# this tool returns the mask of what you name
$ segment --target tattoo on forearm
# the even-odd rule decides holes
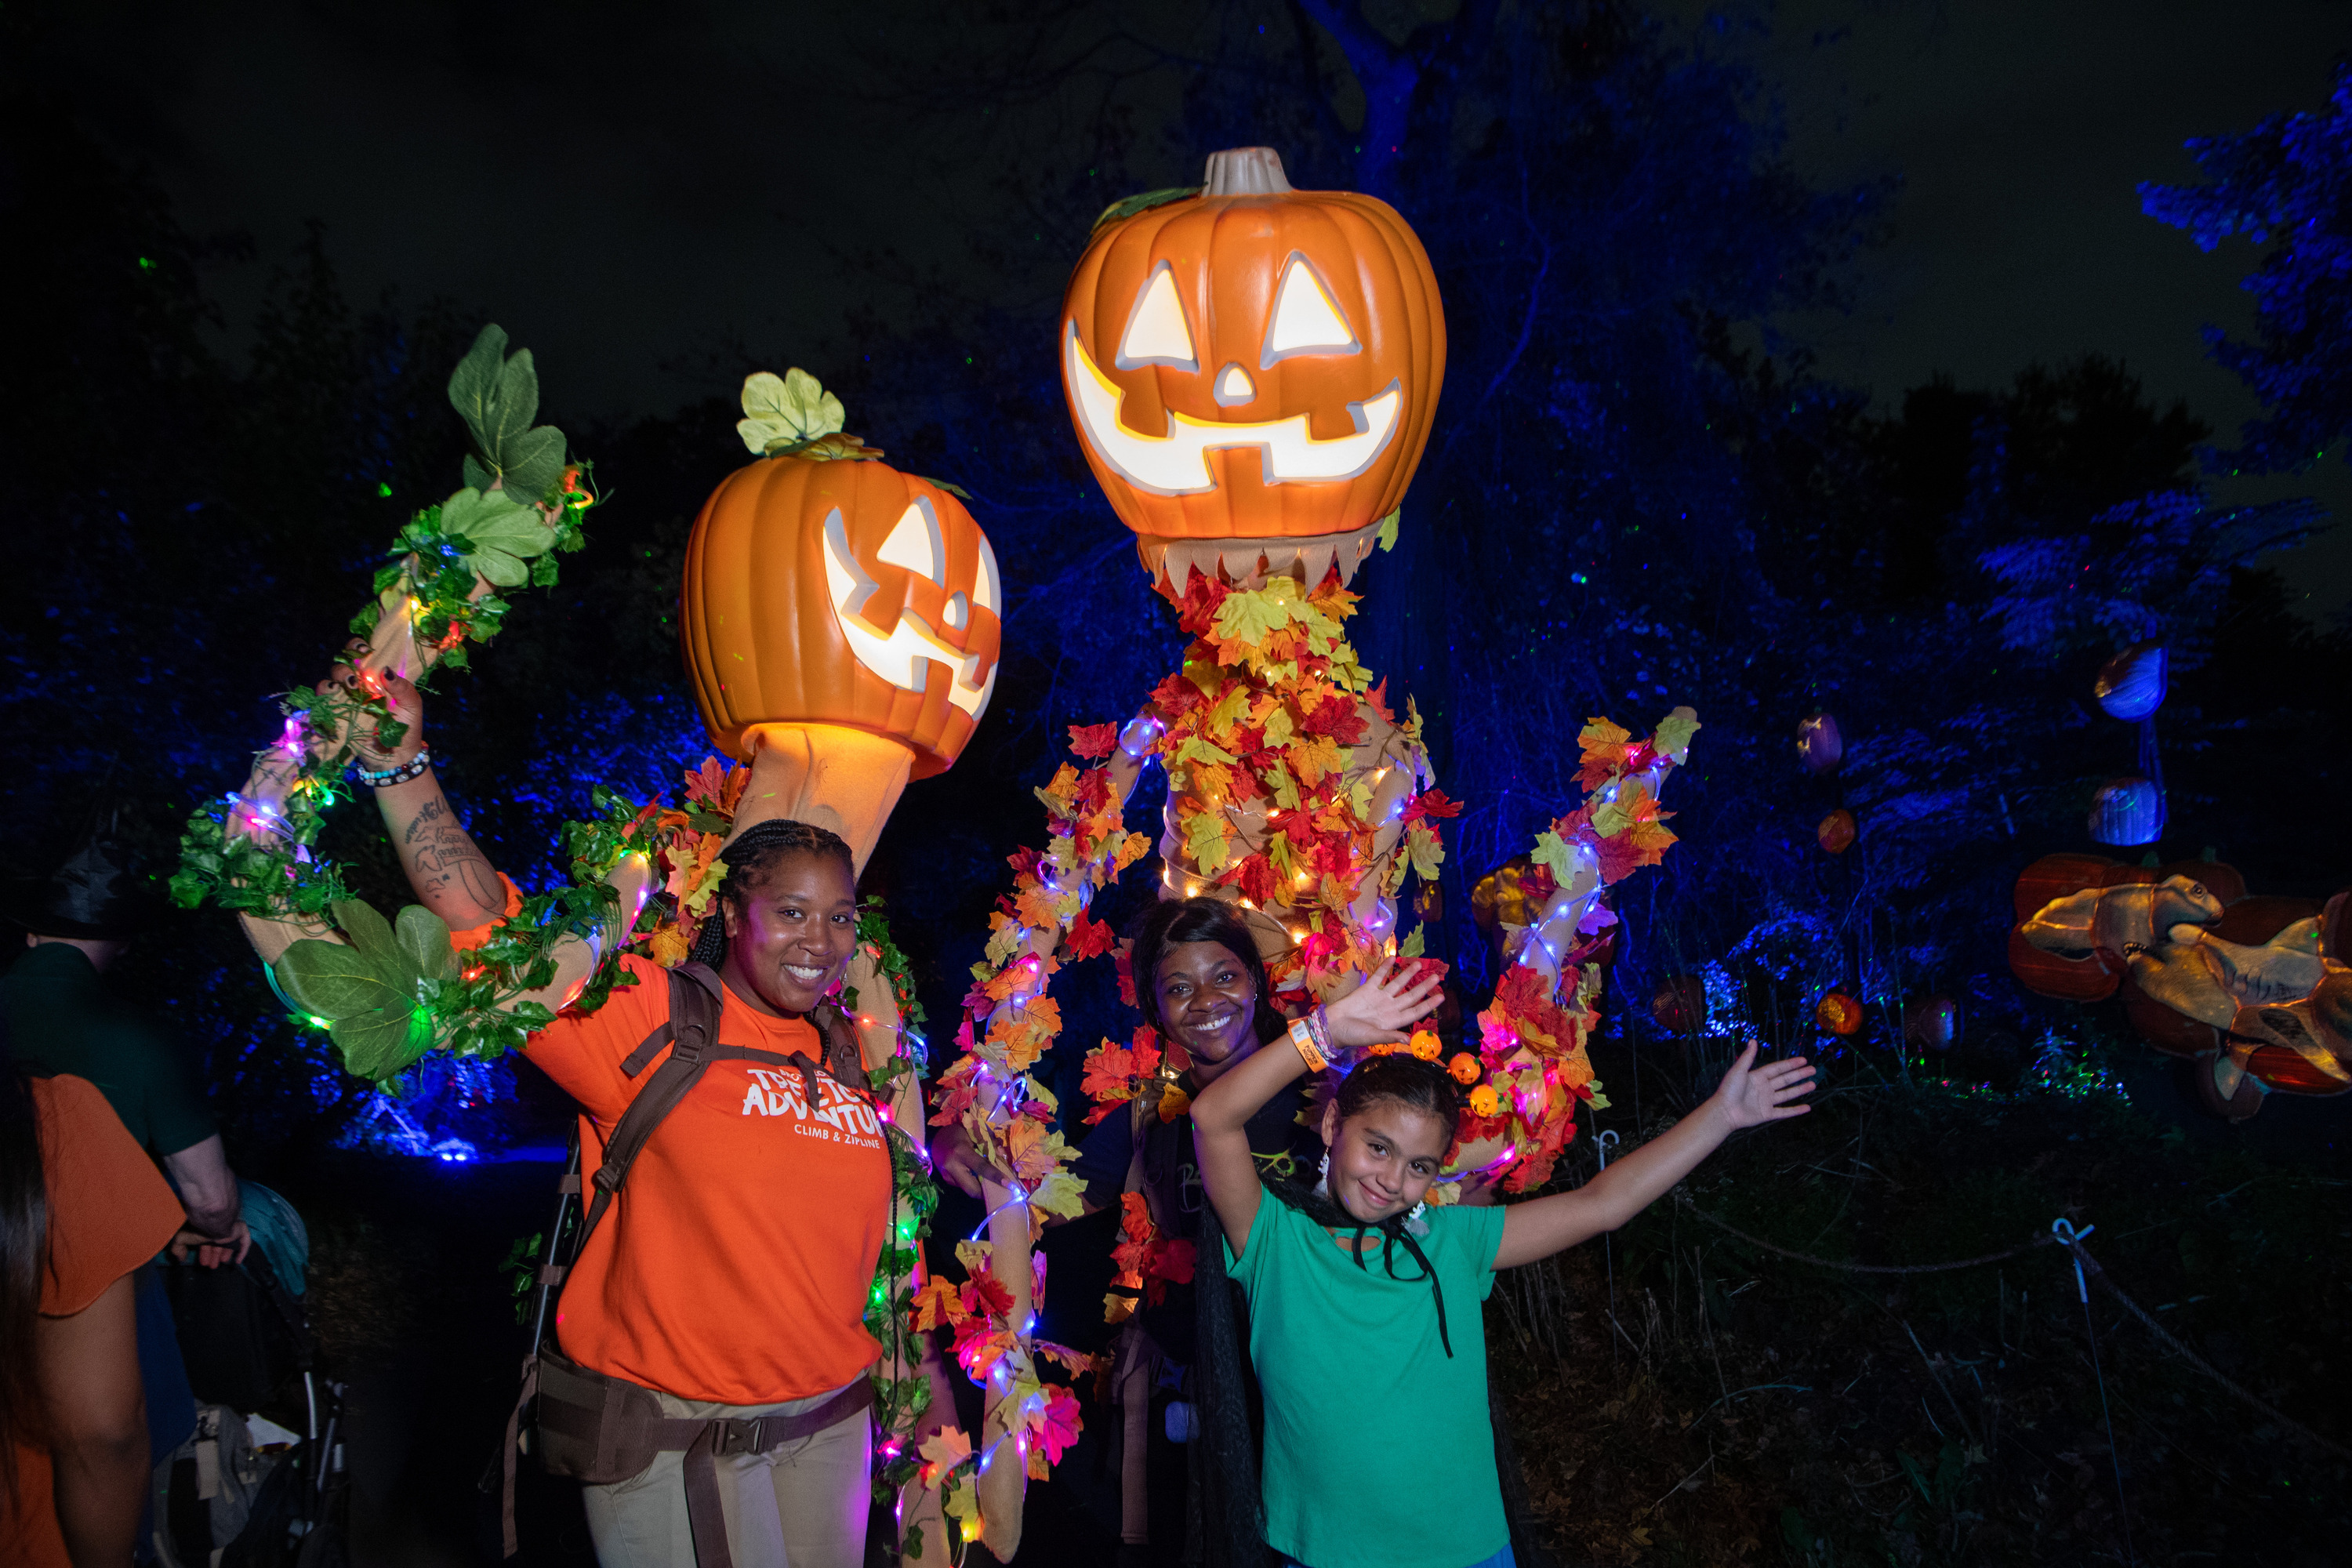
[[[445,799],[436,796],[425,804],[406,830],[403,840],[404,844],[413,844],[426,826],[448,816]]]
[[[485,909],[497,910],[504,907],[504,897],[493,868],[463,829],[453,825],[436,829],[410,849],[412,862],[423,890],[429,896],[451,889],[465,894]]]
[[[505,891],[495,870],[447,805],[445,796],[436,795],[424,804],[401,835],[400,854],[419,894],[430,903],[459,898],[470,900],[478,909],[496,915],[506,909]]]

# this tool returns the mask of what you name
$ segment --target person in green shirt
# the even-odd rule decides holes
[[[1736,1130],[1803,1113],[1813,1069],[1801,1058],[1758,1066],[1752,1042],[1699,1110],[1582,1187],[1500,1207],[1429,1206],[1423,1201],[1454,1141],[1461,1090],[1440,1065],[1404,1054],[1373,1055],[1353,1065],[1312,1019],[1293,1030],[1297,1049],[1263,1048],[1207,1089],[1192,1107],[1202,1179],[1223,1233],[1221,1261],[1248,1300],[1248,1350],[1265,1394],[1260,1500],[1263,1539],[1294,1568],[1511,1568],[1514,1563],[1492,1443],[1481,1307],[1498,1269],[1532,1263],[1623,1224],[1669,1189]],[[1321,1120],[1328,1152],[1321,1183],[1310,1193],[1262,1181],[1244,1131],[1251,1114],[1303,1074],[1328,1062],[1346,1074]]]
[[[161,1163],[188,1212],[188,1224],[174,1243],[175,1252],[193,1249],[205,1266],[243,1260],[250,1243],[240,1215],[240,1191],[215,1122],[191,1074],[186,1052],[176,1036],[152,1016],[106,989],[101,977],[143,928],[153,905],[140,883],[118,810],[101,805],[95,821],[53,873],[14,888],[7,916],[26,929],[25,950],[0,977],[0,1000],[20,1062],[43,1072],[83,1078],[98,1086],[134,1139]]]

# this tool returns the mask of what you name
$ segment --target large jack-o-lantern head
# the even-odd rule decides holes
[[[898,741],[914,752],[913,777],[932,776],[953,764],[993,691],[1001,638],[1002,586],[991,544],[961,502],[933,483],[873,460],[815,460],[804,456],[772,456],[724,479],[705,504],[688,542],[681,602],[681,637],[699,707],[716,745],[749,761],[748,731],[763,723],[841,725]]]
[[[1443,310],[1428,258],[1412,229],[1385,202],[1352,192],[1294,192],[1272,150],[1253,147],[1213,154],[1202,195],[1151,206],[1103,225],[1078,266],[1066,296],[1060,342],[1065,392],[1088,462],[1120,518],[1136,532],[1146,566],[1181,588],[1186,564],[1223,565],[1235,579],[1305,562],[1311,580],[1334,562],[1350,574],[1410,482],[1427,439],[1444,372]]]

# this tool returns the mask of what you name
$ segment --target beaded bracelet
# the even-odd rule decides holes
[[[424,747],[408,762],[383,771],[371,771],[363,768],[356,770],[358,780],[368,787],[379,789],[405,783],[421,776],[434,765],[429,747]]]

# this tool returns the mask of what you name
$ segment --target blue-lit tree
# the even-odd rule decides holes
[[[2242,431],[2243,446],[2226,459],[2232,467],[2260,471],[2304,472],[2336,448],[2352,462],[2342,443],[2352,420],[2352,61],[2337,64],[2327,106],[2319,111],[2277,115],[2246,132],[2192,140],[2187,144],[2210,184],[2196,185],[2142,184],[2140,191],[2147,214],[2190,233],[2200,248],[2210,252],[2234,234],[2265,253],[2241,285],[2255,298],[2256,332],[2250,342],[2209,327],[2205,334],[2213,358],[2243,378],[2265,410]]]

